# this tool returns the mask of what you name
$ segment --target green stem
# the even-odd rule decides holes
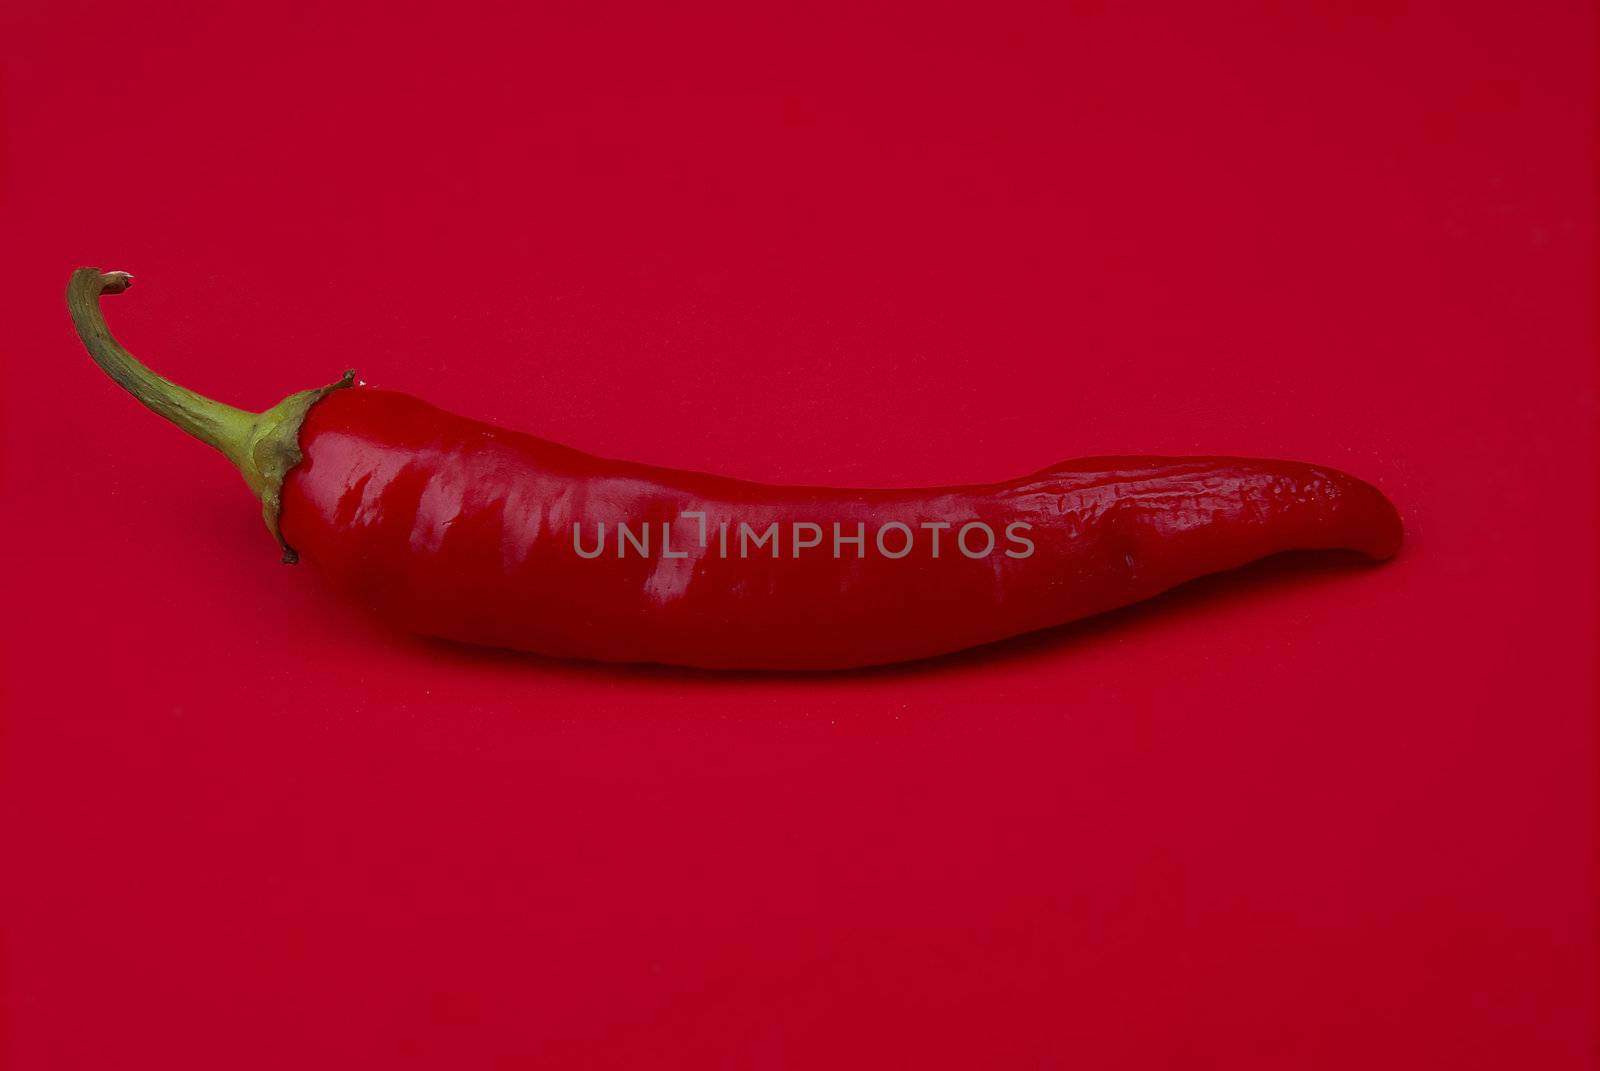
[[[132,277],[124,272],[101,273],[94,268],[82,268],[72,274],[67,291],[68,308],[75,326],[89,354],[104,371],[145,406],[199,440],[219,450],[243,470],[250,432],[256,415],[197,394],[152,372],[116,341],[106,325],[99,302],[101,293],[121,293],[131,285]]]
[[[300,460],[299,431],[308,410],[329,391],[352,385],[353,370],[330,386],[295,393],[262,413],[251,413],[199,395],[152,372],[116,341],[104,321],[99,296],[123,292],[133,280],[126,272],[101,273],[97,268],[80,268],[72,274],[67,290],[68,309],[78,333],[91,357],[107,374],[145,406],[194,437],[222,452],[239,470],[262,504],[264,520],[283,550],[285,562],[294,562],[298,555],[285,543],[279,527],[279,511],[283,479]]]

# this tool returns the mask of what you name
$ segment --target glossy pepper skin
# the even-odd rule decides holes
[[[1338,471],[1288,462],[1219,458],[1102,458],[1068,462],[1005,484],[911,490],[856,490],[773,486],[609,460],[453,415],[404,394],[357,388],[333,393],[313,406],[299,434],[303,459],[283,484],[282,525],[286,541],[364,605],[413,632],[564,657],[721,668],[834,669],[924,658],[1052,626],[1149,597],[1189,579],[1289,549],[1350,548],[1384,559],[1398,548],[1401,527],[1394,509],[1375,488]],[[888,522],[902,522],[914,537],[904,558],[881,554],[874,534]],[[986,555],[970,558],[958,541],[959,529],[977,520],[997,537]],[[740,555],[740,523],[759,534],[775,521],[783,538]],[[650,530],[649,554],[613,536],[619,522]],[[794,524],[810,522],[800,542],[821,536],[817,546],[794,549]],[[971,529],[966,545],[973,553],[990,547],[982,529]],[[896,529],[883,544],[897,554],[909,541]],[[662,525],[670,526],[670,549],[684,557],[662,555]],[[582,558],[574,547],[574,524],[586,550],[599,556]],[[1004,540],[1008,528],[1033,546],[1024,558],[1024,543]],[[863,542],[834,541],[834,526]]]
[[[128,277],[82,268],[69,288],[69,306],[92,356],[145,404],[226,453],[243,471],[292,561],[296,552],[341,589],[391,623],[421,634],[571,658],[733,669],[828,670],[929,657],[1060,624],[1150,597],[1188,580],[1286,550],[1347,548],[1381,561],[1396,554],[1403,534],[1397,512],[1376,488],[1340,471],[1296,462],[1231,458],[1115,457],[1070,461],[1012,481],[974,486],[887,490],[776,486],[606,459],[445,412],[405,394],[341,384],[295,395],[263,414],[248,414],[199,397],[151,374],[115,344],[99,319],[98,296],[126,288]],[[644,549],[619,537],[621,523],[649,541]],[[746,543],[775,524],[771,543]]]

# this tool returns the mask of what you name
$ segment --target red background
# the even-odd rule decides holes
[[[3,231],[6,1055],[12,1068],[683,1066],[1582,1068],[1596,1056],[1594,11],[1588,4],[1114,4],[768,9],[310,5],[5,4]],[[1272,563],[1054,634],[912,668],[811,678],[609,670],[397,637],[336,603],[308,570],[282,568],[243,485],[224,462],[143,412],[92,367],[70,332],[60,293],[78,264],[134,271],[139,284],[107,305],[113,328],[157,369],[203,392],[258,408],[355,365],[368,381],[601,453],[762,479],[871,485],[995,479],[1092,452],[1237,453],[1330,462],[1378,483],[1402,506],[1410,542],[1391,567]]]

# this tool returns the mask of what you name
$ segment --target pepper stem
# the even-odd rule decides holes
[[[330,391],[351,386],[355,373],[348,370],[338,382],[322,388],[298,392],[262,413],[252,413],[199,395],[152,372],[116,341],[106,325],[99,302],[101,294],[120,293],[132,284],[132,276],[124,272],[101,273],[98,268],[80,268],[71,275],[67,290],[68,309],[78,333],[89,354],[104,371],[146,407],[225,455],[239,470],[262,504],[265,523],[283,549],[283,561],[293,563],[298,557],[284,540],[278,523],[284,477],[302,459],[298,441],[300,427],[311,406]]]

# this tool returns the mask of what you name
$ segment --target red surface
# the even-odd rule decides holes
[[[1588,5],[1125,5],[704,12],[336,5],[330,8],[11,3],[0,17],[5,117],[0,319],[5,325],[5,1050],[9,1069],[551,1066],[1588,1067],[1596,1059],[1594,10]],[[257,407],[356,365],[368,381],[600,453],[768,480],[885,484],[997,479],[1078,454],[1203,452],[1293,457],[1335,465],[1378,483],[1402,506],[1410,543],[1390,567],[1262,566],[1083,626],[924,667],[809,679],[585,667],[404,639],[356,615],[277,554],[228,465],[134,406],[81,355],[61,305],[66,273],[86,262],[139,275],[109,316],[134,351],[195,389]]]

